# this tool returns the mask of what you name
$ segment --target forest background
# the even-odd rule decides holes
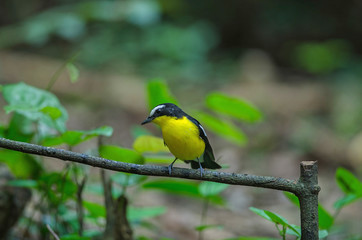
[[[223,171],[274,176],[297,179],[299,175],[299,162],[306,160],[318,160],[319,168],[320,201],[331,221],[328,239],[360,239],[362,234],[360,229],[362,208],[361,201],[349,202],[341,208],[335,203],[350,193],[336,179],[336,172],[345,170],[361,180],[362,146],[362,55],[361,3],[357,1],[231,1],[227,3],[218,1],[145,0],[105,1],[30,0],[26,1],[2,0],[0,4],[0,82],[4,95],[0,102],[2,108],[11,105],[5,94],[7,85],[22,83],[54,93],[68,113],[66,130],[82,130],[82,141],[69,145],[73,151],[90,153],[99,147],[99,138],[90,138],[102,134],[102,144],[132,148],[137,137],[150,134],[160,137],[160,131],[155,127],[140,128],[139,124],[149,113],[153,86],[178,102],[185,111],[195,114],[205,127],[219,162],[224,165]],[[229,239],[244,236],[262,236],[277,238],[280,234],[273,225],[248,209],[254,207],[278,213],[294,224],[299,225],[299,211],[282,192],[233,186],[223,188],[211,202],[203,219],[206,197],[194,192],[203,187],[192,182],[169,182],[173,187],[160,188],[160,178],[134,179],[134,184],[124,182],[130,176],[116,175],[111,179],[119,185],[119,191],[126,189],[134,212],[145,210],[144,216],[135,216],[130,220],[135,238],[144,239],[201,239]],[[61,196],[61,202],[51,203],[51,197],[46,196],[49,206],[41,202],[42,192],[30,182],[12,182],[32,189],[24,211],[7,236],[12,240],[24,236],[28,239],[51,238],[51,233],[45,228],[48,223],[64,240],[79,232],[75,195],[81,179],[87,174],[83,195],[85,214],[84,235],[97,236],[104,227],[105,216],[99,169],[74,166],[69,174],[69,182],[77,182],[69,193],[69,202]],[[240,99],[261,115],[253,119],[238,121],[217,111],[213,118],[209,114],[217,108],[212,101],[220,97]],[[1,135],[8,137],[12,122],[19,126],[18,109],[6,108],[0,112]],[[13,171],[10,178],[34,180],[33,170],[17,172],[2,157],[1,184],[8,186],[8,168]],[[70,170],[60,161],[34,158],[48,174],[57,173],[58,180]],[[39,129],[18,129],[22,134],[32,131],[31,138],[26,134],[22,140],[36,141]],[[151,163],[166,164],[170,159],[165,157]],[[182,191],[170,192],[178,183]],[[58,219],[48,219],[55,212],[59,215]],[[57,226],[55,221],[74,224]],[[50,211],[42,210],[39,205],[47,206]],[[14,133],[13,138],[19,139],[20,133]],[[179,162],[177,167],[190,167]]]

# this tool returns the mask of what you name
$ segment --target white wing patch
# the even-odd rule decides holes
[[[153,116],[156,110],[159,109],[163,108],[166,106],[164,105],[161,105],[157,106],[153,109],[151,110],[150,115],[151,116]]]
[[[199,125],[205,135],[206,137],[207,135],[204,129],[200,123]]]

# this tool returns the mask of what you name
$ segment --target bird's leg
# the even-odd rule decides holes
[[[202,177],[204,173],[204,169],[203,169],[199,158],[197,158],[199,165],[200,169],[200,173],[201,177]]]
[[[176,157],[175,160],[168,166],[169,174],[170,176],[172,171],[173,165],[177,159]]]

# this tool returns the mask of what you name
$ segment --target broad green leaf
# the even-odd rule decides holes
[[[73,83],[77,82],[79,77],[79,71],[78,69],[73,63],[69,62],[66,65],[66,67],[68,71],[70,77],[70,81]]]
[[[286,226],[288,225],[288,221],[284,218],[275,213],[266,210],[258,209],[260,208],[250,207],[249,209],[256,214],[264,218],[269,221],[273,222],[277,224],[282,224],[280,225]]]
[[[41,110],[39,110],[45,114],[49,115],[53,120],[55,120],[62,116],[62,113],[58,108],[50,106],[47,106],[43,108]]]
[[[328,236],[328,231],[326,230],[319,230],[318,235],[319,235],[319,239],[322,239]]]
[[[144,236],[137,236],[136,240],[152,240],[154,239]]]
[[[246,122],[253,123],[262,120],[262,113],[254,106],[250,103],[244,100],[228,96],[222,93],[215,92],[210,94],[206,98],[206,105],[211,109],[215,111],[235,118]]]
[[[217,195],[226,189],[230,185],[221,183],[213,182],[209,182],[205,181],[201,183],[200,183],[198,188],[201,195],[205,197],[207,197]]]
[[[45,146],[51,146],[63,144],[68,144],[69,146],[73,146],[77,145],[94,137],[99,136],[111,136],[113,132],[113,128],[112,128],[108,126],[103,126],[92,130],[84,131],[68,131],[64,132],[61,136],[54,136],[45,138],[42,143]]]
[[[198,112],[194,114],[197,119],[202,123],[202,125],[214,132],[214,133],[219,135],[230,141],[235,144],[239,145],[240,146],[244,145],[247,141],[247,138],[245,134],[238,128],[230,122],[216,118],[208,114],[202,112]]]
[[[275,213],[265,210],[259,209],[254,207],[250,207],[249,209],[258,215],[276,224],[279,224],[285,227],[287,227],[293,231],[297,234],[299,233],[298,230],[293,225],[289,224],[287,220],[283,217]]]
[[[105,218],[106,214],[106,210],[104,206],[97,203],[90,202],[86,201],[83,201],[83,207],[88,210],[88,211],[92,217],[96,218],[100,217]]]
[[[362,197],[355,194],[348,194],[339,199],[334,203],[334,207],[337,209],[340,209],[345,206],[359,199],[360,198]]]
[[[296,195],[289,192],[285,192],[285,191],[283,192],[284,194],[290,201],[292,203],[298,207],[300,206],[299,203],[298,197]]]
[[[14,179],[16,180],[11,180],[7,182],[7,185],[17,187],[34,188],[36,188],[38,185],[37,181],[29,179]]]
[[[290,224],[291,228],[289,228],[286,230],[286,234],[292,235],[297,237],[300,238],[301,236],[301,227],[296,225]]]
[[[148,99],[149,109],[153,109],[156,106],[163,103],[173,103],[177,105],[178,105],[177,100],[173,97],[164,81],[163,81],[159,79],[154,79],[147,82],[147,89]]]
[[[168,148],[164,145],[164,142],[162,138],[151,136],[143,135],[145,136],[141,136],[136,139],[133,144],[133,149],[142,154],[143,153],[149,152],[153,153],[164,152],[169,152]]]
[[[196,227],[195,226],[195,230],[200,232],[208,229],[212,229],[213,227],[213,229],[217,228],[218,229],[222,229],[223,227],[222,225],[218,225],[215,224],[211,225],[200,225]]]
[[[234,238],[228,238],[223,240],[280,240],[279,238],[275,238],[259,237],[238,237]]]
[[[165,213],[166,211],[166,207],[161,206],[157,207],[148,207],[138,208],[130,206],[130,207],[127,208],[127,219],[131,222],[137,222],[145,219],[159,216]]]
[[[56,96],[49,92],[28,85],[24,83],[19,83],[15,84],[11,84],[3,86],[3,94],[4,98],[8,104],[5,108],[6,112],[8,113],[13,111],[22,115],[33,121],[38,121],[44,124],[61,132],[64,132],[66,129],[66,122],[68,118],[68,115],[65,109],[60,103]],[[49,114],[49,108],[44,112],[44,109],[47,109],[46,107],[50,107],[58,109],[61,113],[61,116],[55,119],[52,118]]]
[[[66,234],[68,235],[64,235],[60,237],[60,240],[91,240],[91,237],[81,236],[80,236],[77,234]]]
[[[319,228],[322,229],[330,229],[334,222],[334,219],[330,213],[320,204],[318,204],[318,208],[319,222]]]
[[[24,142],[30,142],[32,138],[35,133],[35,130],[33,122],[29,119],[17,113],[16,113],[12,115],[9,125],[6,132],[5,133],[5,138],[7,138],[13,140]]]
[[[283,217],[275,213],[265,210],[265,212],[270,218],[274,223],[283,225],[284,226],[288,226],[289,224],[287,220]]]
[[[63,141],[63,143],[65,143],[69,145],[70,146],[74,146],[82,142],[85,138],[83,132],[79,131],[67,131],[62,134],[61,138]]]
[[[5,163],[8,167],[12,173],[12,174],[18,178],[36,178],[43,170],[42,166],[39,164],[33,156],[21,152],[4,149],[3,149],[1,150],[0,151],[0,162]]]
[[[164,191],[169,193],[195,197],[202,197],[199,193],[198,186],[196,183],[189,181],[177,180],[173,180],[169,179],[171,180],[157,180],[149,181],[143,184],[142,187],[146,189],[156,189]]]
[[[101,126],[101,127],[94,129],[86,131],[82,131],[85,135],[92,136],[104,136],[108,137],[112,136],[113,132],[113,128],[109,126]]]
[[[346,169],[341,167],[337,169],[336,174],[336,178],[338,186],[339,186],[344,193],[349,194],[349,193],[359,195],[362,197],[362,184],[360,180],[356,177],[349,171]]]
[[[131,149],[123,148],[117,146],[109,145],[104,145],[99,148],[99,153],[101,157],[112,160],[117,161],[131,163],[139,164],[143,164],[144,163],[144,159],[142,155]]]
[[[138,184],[146,180],[148,176],[144,176],[135,174],[124,173],[120,172],[112,175],[111,174],[111,178],[114,182],[126,187],[129,186],[133,186]]]
[[[350,47],[348,41],[338,40],[330,40],[323,42],[305,42],[297,46],[294,52],[295,61],[298,66],[307,71],[311,73],[318,74],[328,73],[342,66],[348,62],[350,57]]]

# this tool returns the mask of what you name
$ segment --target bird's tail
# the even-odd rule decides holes
[[[212,148],[211,147],[209,144],[206,144],[205,153],[204,151],[203,160],[205,161],[201,162],[201,166],[204,168],[211,169],[219,169],[222,167],[217,163],[216,163]],[[199,164],[196,159],[195,161],[190,161],[192,169],[197,169],[199,168]]]

